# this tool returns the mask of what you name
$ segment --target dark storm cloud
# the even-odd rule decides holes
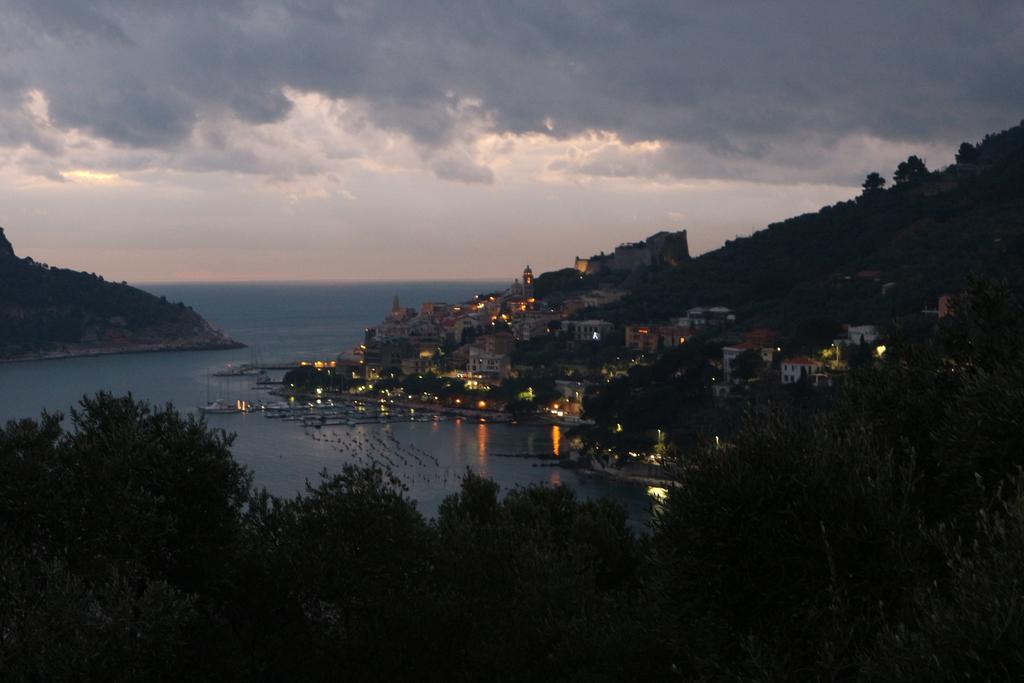
[[[724,161],[720,175],[730,175],[730,159],[800,168],[802,156],[788,147],[825,149],[843,136],[866,135],[904,142],[954,142],[1016,123],[1024,113],[1024,6],[1019,2],[750,2],[711,3],[601,0],[509,2],[469,0],[325,2],[320,0],[142,1],[118,0],[0,0],[0,14],[13,41],[2,49],[6,68],[23,88],[37,88],[47,95],[52,120],[131,147],[173,149],[187,139],[204,117],[231,116],[251,125],[280,121],[291,110],[284,87],[355,100],[367,107],[374,125],[406,133],[426,149],[443,149],[462,138],[467,115],[464,100],[498,132],[539,132],[565,137],[591,130],[614,131],[624,142],[659,139],[671,145],[695,145],[711,158]],[[491,171],[449,156],[429,157],[438,176],[488,183]],[[675,152],[671,160],[649,164],[651,173],[686,173]],[[0,131],[0,139],[31,137],[26,130]],[[24,123],[0,117],[0,128]]]

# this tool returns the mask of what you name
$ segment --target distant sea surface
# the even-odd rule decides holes
[[[252,378],[207,377],[229,364],[329,359],[360,344],[365,327],[383,320],[397,294],[403,306],[417,308],[424,301],[456,302],[506,287],[508,282],[453,282],[198,284],[148,284],[140,288],[173,301],[182,301],[249,348],[236,350],[131,354],[0,364],[0,421],[37,416],[44,410],[66,413],[83,396],[105,390],[162,405],[169,402],[184,412],[194,411],[209,398],[278,400],[255,390]],[[299,423],[268,419],[258,414],[207,416],[210,425],[237,434],[233,455],[253,471],[255,484],[283,497],[302,491],[306,481],[317,482],[320,470],[337,471],[345,462],[365,463],[367,458],[390,452],[394,472],[409,488],[409,494],[427,516],[433,516],[442,498],[458,489],[459,478],[467,467],[496,481],[505,489],[537,483],[568,485],[584,498],[607,496],[624,503],[635,526],[645,523],[650,508],[645,487],[545,465],[536,460],[502,457],[498,454],[566,452],[565,432],[556,427],[475,424],[464,422],[375,424],[307,430]]]

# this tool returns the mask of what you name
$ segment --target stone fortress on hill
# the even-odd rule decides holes
[[[611,270],[631,271],[637,268],[661,264],[676,265],[690,259],[686,229],[675,232],[661,231],[640,242],[626,243],[620,245],[610,254],[601,253],[589,258],[575,257],[575,267],[579,272],[592,275]]]

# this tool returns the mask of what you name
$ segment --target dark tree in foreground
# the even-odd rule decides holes
[[[588,677],[593,680],[621,678],[633,667],[628,646],[640,622],[639,548],[619,504],[581,501],[564,488],[520,489],[501,497],[495,483],[467,474],[461,492],[447,498],[436,521],[425,520],[398,482],[384,471],[347,466],[291,500],[249,490],[249,474],[229,456],[230,438],[195,419],[102,393],[73,412],[70,431],[63,431],[59,415],[10,423],[0,430],[0,680],[299,679],[407,680],[421,678],[456,680]]]
[[[241,537],[240,513],[249,496],[249,474],[230,457],[231,438],[171,409],[155,409],[131,399],[102,394],[83,401],[71,416],[72,431],[62,431],[59,415],[8,423],[0,432],[0,613],[0,677],[62,680],[68,678],[123,679],[184,675],[204,651],[203,638],[213,626],[199,617],[205,603],[213,599],[232,572],[231,557]]]
[[[834,678],[867,675],[886,681],[971,677],[984,680],[1012,678],[1021,674],[1024,619],[1015,607],[1024,597],[1018,578],[1024,565],[1024,498],[1019,480],[1024,450],[1024,352],[1016,341],[1024,331],[1024,313],[1002,285],[978,280],[960,301],[939,337],[927,345],[891,344],[883,362],[858,369],[831,409],[814,414],[775,408],[757,408],[730,442],[710,445],[690,456],[655,523],[653,562],[659,567],[661,628],[677,666],[691,677],[781,679],[793,677]]]

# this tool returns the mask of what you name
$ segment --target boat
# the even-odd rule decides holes
[[[225,414],[245,412],[249,412],[251,408],[247,401],[240,400],[230,403],[221,398],[211,401],[210,384],[211,373],[207,370],[206,405],[199,408],[201,414]]]
[[[221,399],[217,399],[200,408],[200,411],[204,414],[223,414],[236,413],[240,412],[237,404],[229,403]]]

